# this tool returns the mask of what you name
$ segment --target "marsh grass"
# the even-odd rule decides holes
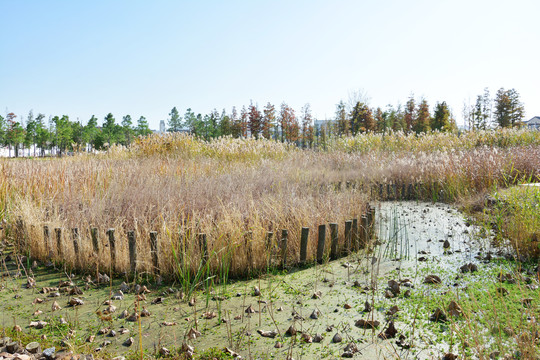
[[[534,186],[517,186],[495,193],[497,202],[488,213],[496,228],[499,241],[502,242],[508,239],[515,251],[518,259],[540,259],[540,187]]]
[[[424,293],[413,296],[411,303],[418,303],[424,315],[433,313],[434,309],[439,308],[445,312],[448,318],[446,322],[431,322],[426,319],[421,319],[425,327],[439,342],[448,344],[454,347],[454,351],[462,354],[466,357],[482,359],[501,358],[505,356],[510,358],[529,359],[537,358],[540,354],[539,339],[538,335],[540,330],[537,317],[540,307],[536,290],[529,289],[522,273],[515,268],[515,264],[500,260],[500,266],[491,266],[474,274],[468,274],[458,281],[462,284],[450,291],[440,291],[427,297]],[[451,301],[455,301],[461,309],[461,316],[451,316],[447,311],[448,306]],[[500,282],[501,271],[512,274],[515,283]],[[530,305],[524,306],[523,301],[526,297],[532,299]],[[500,289],[505,288],[504,294]]]
[[[130,270],[126,231],[135,230],[138,255],[136,269],[138,273],[155,273],[150,254],[149,231],[157,231],[159,240],[159,272],[164,276],[175,277],[185,284],[198,284],[211,274],[221,278],[255,276],[268,270],[271,261],[266,240],[268,232],[273,232],[275,246],[282,229],[287,229],[289,234],[287,257],[292,265],[298,262],[301,227],[310,227],[313,235],[318,224],[342,223],[365,213],[375,185],[415,185],[415,198],[436,201],[458,201],[497,187],[539,178],[540,165],[539,135],[528,131],[505,131],[483,132],[464,135],[438,134],[417,136],[368,134],[353,138],[333,139],[327,146],[328,151],[300,150],[294,146],[266,140],[223,138],[208,142],[190,136],[174,134],[141,138],[131,148],[112,147],[108,153],[97,155],[81,155],[59,159],[14,161],[1,159],[0,212],[6,224],[8,237],[15,238],[16,219],[23,217],[26,243],[19,250],[40,259],[49,259],[49,253],[72,269],[76,264],[70,229],[77,227],[81,235],[80,249],[84,270],[110,267],[111,257],[105,230],[116,228],[117,258],[113,267],[118,273]],[[209,260],[205,266],[201,266],[202,251],[196,238],[201,232],[207,235]],[[95,254],[89,239],[91,227],[98,227],[100,251]],[[317,242],[309,241],[307,263],[313,263]],[[63,228],[62,248],[58,250],[53,230]],[[51,239],[47,245],[42,234],[44,224],[51,228]],[[245,236],[249,231],[252,240],[246,244]],[[340,240],[344,227],[340,224]]]

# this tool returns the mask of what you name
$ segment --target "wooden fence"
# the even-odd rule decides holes
[[[96,226],[89,229],[89,238],[82,237],[79,228],[73,228],[68,231],[59,227],[52,229],[48,225],[44,225],[42,235],[43,246],[45,250],[45,257],[49,260],[63,261],[67,253],[67,245],[66,238],[70,237],[75,258],[73,265],[76,269],[88,270],[85,259],[89,254],[82,254],[81,249],[84,241],[89,241],[87,248],[91,249],[92,256],[98,259],[108,250],[111,264],[105,267],[117,272],[116,262],[119,258],[118,249],[118,232],[113,228],[109,228],[104,232],[106,236],[103,243],[99,237],[100,231]],[[367,212],[360,217],[345,221],[344,225],[344,236],[340,237],[339,223],[320,224],[317,229],[315,252],[312,257],[313,261],[320,264],[328,260],[334,260],[365,248],[374,235],[375,211],[374,206],[368,206]],[[300,233],[300,252],[292,258],[289,247],[289,230],[281,229],[277,236],[272,232],[267,232],[264,241],[266,251],[272,254],[273,259],[268,260],[283,268],[296,265],[305,265],[308,261],[308,253],[311,228],[302,226]],[[161,247],[158,231],[149,231],[147,239],[137,237],[137,233],[132,230],[127,232],[127,245],[129,256],[129,272],[134,273],[138,270],[141,257],[138,253],[138,241],[145,241],[149,243],[152,273],[160,275]],[[28,252],[28,235],[26,225],[20,217],[16,222],[13,233],[18,251],[22,253]],[[199,233],[195,237],[200,255],[201,264],[205,265],[210,259],[209,249],[211,240],[205,233]],[[247,231],[244,237],[244,244],[247,261],[247,272],[255,270],[253,251],[253,232]],[[184,244],[180,244],[178,257],[182,261],[186,256]]]

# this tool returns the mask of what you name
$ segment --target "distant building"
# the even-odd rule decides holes
[[[160,133],[164,133],[166,131],[165,120],[160,120],[159,131]]]
[[[326,119],[324,120],[315,120],[314,122],[314,126],[316,134],[316,135],[320,135],[320,133],[321,129],[325,129],[326,132],[328,132],[328,129],[331,128],[336,121],[337,120],[330,119]]]
[[[531,129],[540,130],[540,116],[536,116],[531,119],[527,121],[524,122],[528,129]]]

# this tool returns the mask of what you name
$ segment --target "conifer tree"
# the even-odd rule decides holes
[[[172,132],[177,132],[181,131],[183,127],[182,118],[179,114],[179,113],[176,107],[172,107],[171,111],[169,114],[169,119],[167,120],[168,126],[168,127],[167,131]]]
[[[263,111],[262,130],[262,134],[264,138],[269,139],[272,137],[272,131],[275,127],[276,117],[276,113],[275,106],[268,102]],[[277,131],[275,131],[275,137],[277,140]]]
[[[152,131],[150,130],[148,122],[144,116],[140,116],[140,117],[137,122],[136,133],[139,136],[144,136],[152,134]]]
[[[434,114],[431,123],[431,130],[448,131],[452,130],[451,118],[451,114],[446,102],[443,101],[442,103],[437,103],[435,107]]]
[[[429,106],[426,99],[422,99],[418,107],[416,117],[416,122],[413,128],[416,133],[426,132],[430,132],[430,126],[431,118],[429,110]]]
[[[259,135],[262,130],[262,115],[255,103],[255,106],[251,100],[249,107],[248,108],[248,125],[251,136],[256,138],[257,140],[259,137]]]
[[[342,99],[336,106],[336,110],[335,114],[336,118],[336,127],[337,127],[336,131],[338,135],[343,135],[347,136],[350,135],[351,126],[348,118],[347,113],[346,105]]]
[[[313,116],[312,116],[310,104],[305,104],[301,111],[302,128],[301,131],[301,144],[303,148],[307,147],[307,146],[311,147],[313,142],[314,137],[313,120]]]
[[[405,133],[410,133],[412,130],[416,122],[415,115],[416,111],[416,107],[414,97],[412,94],[405,106],[405,109],[403,117],[405,124]]]

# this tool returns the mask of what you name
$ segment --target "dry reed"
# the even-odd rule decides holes
[[[540,172],[540,148],[536,143],[538,136],[516,131],[490,137],[478,146],[480,135],[465,137],[438,134],[420,137],[388,136],[383,140],[395,146],[384,152],[378,135],[335,140],[326,152],[311,150],[302,151],[290,145],[264,140],[225,138],[207,142],[183,135],[154,136],[140,139],[129,149],[113,147],[108,153],[96,156],[88,155],[46,160],[2,160],[0,191],[1,216],[11,225],[22,216],[28,241],[27,251],[36,257],[45,259],[49,256],[43,237],[43,226],[64,229],[64,256],[57,258],[73,266],[75,262],[70,228],[79,228],[82,240],[80,246],[84,267],[91,268],[98,264],[108,268],[110,264],[105,232],[109,228],[116,228],[118,254],[115,269],[126,272],[130,267],[126,231],[135,230],[138,241],[137,271],[153,271],[148,234],[154,230],[159,232],[161,274],[175,274],[181,261],[174,254],[182,253],[185,266],[195,272],[200,265],[201,253],[196,234],[205,233],[209,240],[210,268],[213,272],[226,267],[232,276],[245,274],[247,269],[262,270],[267,266],[267,255],[277,244],[268,249],[265,240],[268,231],[279,234],[282,229],[289,229],[288,259],[298,262],[301,226],[311,227],[308,256],[311,262],[315,254],[317,225],[332,222],[340,223],[340,234],[346,220],[360,217],[365,211],[375,184],[395,184],[399,188],[414,184],[417,198],[450,201],[527,179],[537,179]],[[98,227],[100,234],[100,253],[94,255],[90,238],[90,227]],[[441,150],[434,147],[434,138],[454,147]],[[357,150],[346,141],[372,143]],[[528,146],[514,146],[516,139],[527,138]],[[248,247],[252,248],[254,265],[248,264]],[[247,231],[252,232],[252,242],[245,243]],[[58,254],[55,241],[51,241],[53,254]],[[395,144],[408,144],[396,149]]]

